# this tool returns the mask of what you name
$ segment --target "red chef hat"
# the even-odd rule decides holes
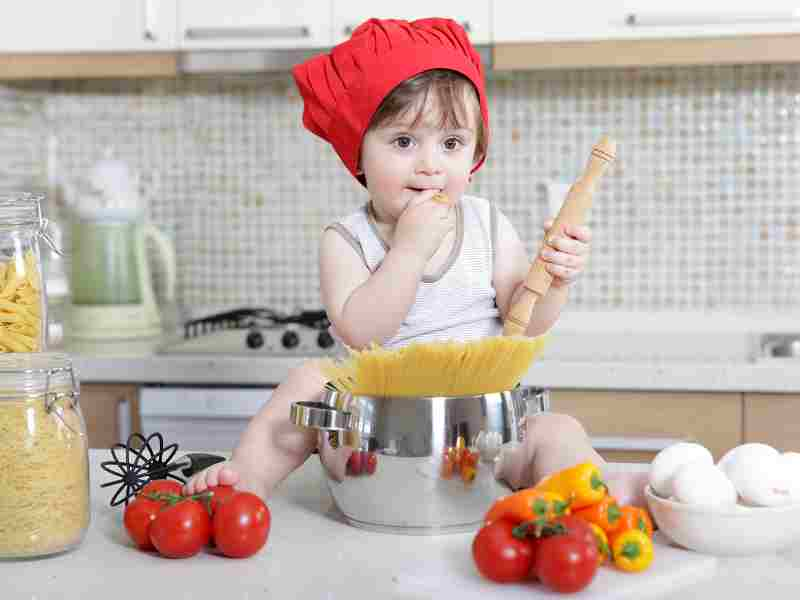
[[[350,39],[334,47],[329,54],[321,54],[293,68],[293,75],[304,101],[303,122],[306,128],[331,144],[347,168],[356,178],[361,144],[371,119],[383,100],[400,83],[425,71],[436,69],[452,70],[464,75],[473,83],[477,92],[485,131],[488,136],[488,109],[485,91],[483,70],[479,55],[470,42],[462,27],[450,19],[429,18],[414,21],[370,19],[356,28]],[[484,162],[482,157],[473,172]]]

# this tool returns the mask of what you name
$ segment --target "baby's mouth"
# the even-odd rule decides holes
[[[406,188],[415,193],[420,193],[431,190],[438,192],[440,192],[443,190],[440,188],[424,188],[410,187]]]

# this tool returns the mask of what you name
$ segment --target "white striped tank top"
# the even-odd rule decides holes
[[[415,301],[396,334],[382,345],[387,348],[396,348],[412,342],[450,341],[469,341],[502,334],[502,323],[496,303],[496,294],[492,281],[497,220],[496,208],[487,201],[478,197],[464,196],[456,207],[456,229],[453,250],[437,274],[423,277],[418,287]],[[349,242],[360,256],[371,274],[377,270],[389,249],[379,234],[376,226],[369,216],[368,208],[365,204],[359,211],[327,227],[335,230]]]

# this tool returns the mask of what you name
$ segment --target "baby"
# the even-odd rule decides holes
[[[392,349],[414,341],[471,340],[502,334],[503,319],[518,296],[531,263],[511,222],[489,201],[466,194],[473,174],[485,161],[489,141],[488,107],[481,61],[462,28],[452,20],[433,18],[413,21],[371,19],[355,29],[350,40],[294,68],[293,73],[304,102],[303,125],[332,144],[347,169],[367,191],[367,202],[356,212],[327,227],[321,239],[320,268],[322,299],[336,336],[351,348],[364,348],[373,342]],[[318,399],[326,380],[312,360],[292,371],[246,429],[229,462],[217,464],[189,480],[185,490],[193,493],[218,484],[231,484],[267,497],[278,483],[304,462],[317,444],[316,433],[298,429],[288,421],[292,401]],[[547,412],[528,418],[526,444],[504,457],[498,474],[515,488],[530,485],[552,472],[587,459],[604,466],[580,424],[569,416]],[[591,235],[588,228],[575,226],[549,242],[540,255],[553,279],[549,292],[537,302],[526,335],[535,336],[547,332],[559,316],[570,287],[586,265]]]

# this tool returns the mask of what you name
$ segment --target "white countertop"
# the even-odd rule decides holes
[[[598,389],[733,392],[773,392],[800,393],[800,361],[789,359],[776,359],[758,362],[747,361],[647,360],[604,361],[543,359],[535,363],[523,379],[523,384],[555,389]],[[258,358],[243,356],[201,355],[158,355],[149,350],[116,352],[114,346],[100,344],[93,351],[65,349],[72,355],[82,382],[112,382],[144,384],[273,385],[282,382],[291,368],[306,359],[295,357]]]
[[[553,329],[543,358],[534,364],[523,379],[523,384],[555,389],[564,388],[718,392],[757,392],[800,393],[800,359],[757,360],[759,341],[764,333],[800,331],[800,316],[745,315],[712,313],[565,313]],[[65,350],[73,355],[82,381],[175,384],[275,385],[284,380],[289,370],[305,358],[219,355],[159,355],[155,351],[164,340],[157,338],[106,342],[69,342]]]
[[[162,598],[221,599],[290,598],[344,600],[384,598],[402,600],[458,597],[455,585],[459,577],[477,586],[482,583],[469,565],[472,533],[422,537],[368,532],[347,525],[335,509],[321,475],[321,467],[315,456],[291,476],[268,502],[273,522],[267,546],[250,559],[232,560],[204,552],[189,559],[171,560],[137,550],[127,538],[122,525],[122,509],[107,506],[114,489],[98,487],[109,477],[99,469],[99,461],[107,459],[107,451],[92,450],[92,522],[84,542],[73,551],[45,559],[18,561],[0,561],[3,600],[79,598],[106,598],[123,599]],[[800,547],[784,553],[752,558],[720,559],[710,579],[678,589],[663,587],[655,597],[652,591],[636,596],[675,599],[711,597],[731,600],[760,597],[775,600],[796,598],[800,583]],[[491,584],[500,599],[505,588]]]

